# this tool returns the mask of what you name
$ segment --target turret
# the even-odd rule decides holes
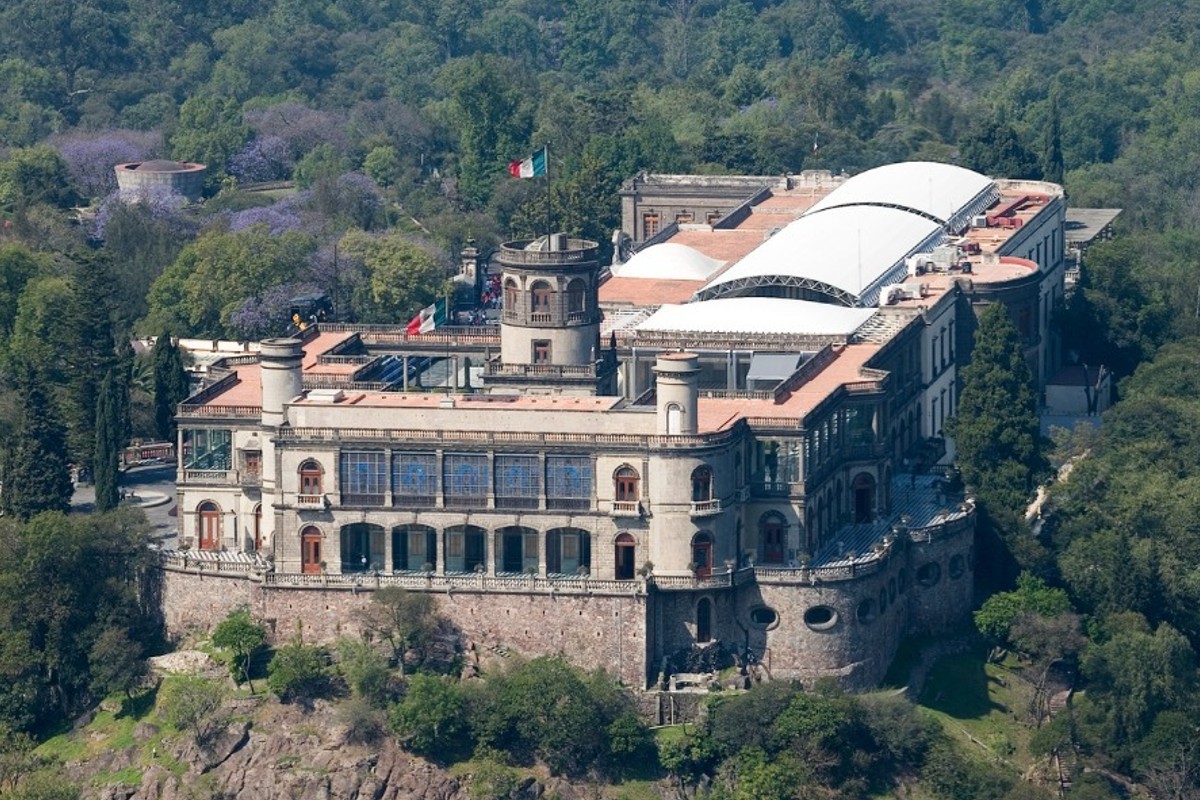
[[[284,405],[302,393],[302,366],[303,352],[301,340],[287,338],[262,340],[260,355],[262,394],[262,423],[267,426],[279,426],[283,421]]]
[[[695,434],[698,430],[698,378],[700,371],[698,355],[679,351],[659,354],[655,364],[657,407],[657,431],[660,435]]]

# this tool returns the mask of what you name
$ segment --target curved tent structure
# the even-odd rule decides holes
[[[859,307],[875,304],[882,286],[900,280],[906,272],[905,259],[912,254],[929,250],[945,240],[944,228],[932,219],[898,208],[880,205],[851,205],[805,215],[789,224],[703,288],[697,295],[702,300],[733,296],[783,297]]]
[[[902,209],[935,221],[952,233],[960,232],[969,222],[971,217],[991,205],[999,197],[999,189],[991,178],[958,166],[934,162],[903,162],[879,167],[854,176],[813,206],[807,213],[812,216],[831,209],[852,206],[876,206]]]

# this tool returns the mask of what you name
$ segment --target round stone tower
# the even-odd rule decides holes
[[[696,434],[698,429],[698,378],[700,371],[698,356],[692,353],[680,352],[659,353],[655,364],[657,408],[657,431],[659,435]]]
[[[504,364],[587,365],[597,360],[600,315],[598,307],[598,246],[596,242],[569,238],[560,233],[527,242],[510,242],[502,245],[499,258],[502,269],[503,308],[501,330],[501,356]]]
[[[302,393],[302,366],[303,352],[301,340],[287,338],[274,338],[261,341],[260,359],[262,391],[262,423],[266,426],[276,427],[283,422],[284,405]]]

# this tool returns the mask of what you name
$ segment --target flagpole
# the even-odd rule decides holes
[[[543,154],[545,161],[546,169],[545,173],[546,185],[546,206],[547,248],[549,248],[549,236],[553,233],[552,220],[550,184],[551,180],[550,167],[550,162],[548,148],[548,142],[543,147]]]

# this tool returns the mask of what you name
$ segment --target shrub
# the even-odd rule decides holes
[[[296,700],[307,701],[326,694],[329,689],[328,673],[325,667],[325,657],[320,648],[294,643],[285,646],[276,651],[268,666],[268,684],[272,692],[278,695],[283,702],[290,702]]]
[[[389,720],[391,728],[405,748],[426,756],[438,755],[444,758],[463,751],[469,743],[469,731],[465,719],[465,699],[459,686],[451,679],[435,675],[417,674],[410,677],[404,698],[390,708]]]
[[[198,677],[186,676],[167,679],[158,693],[157,700],[159,717],[169,725],[181,731],[191,731],[198,741],[205,741],[226,723],[226,717],[221,710],[227,693],[225,688],[218,682]]]

